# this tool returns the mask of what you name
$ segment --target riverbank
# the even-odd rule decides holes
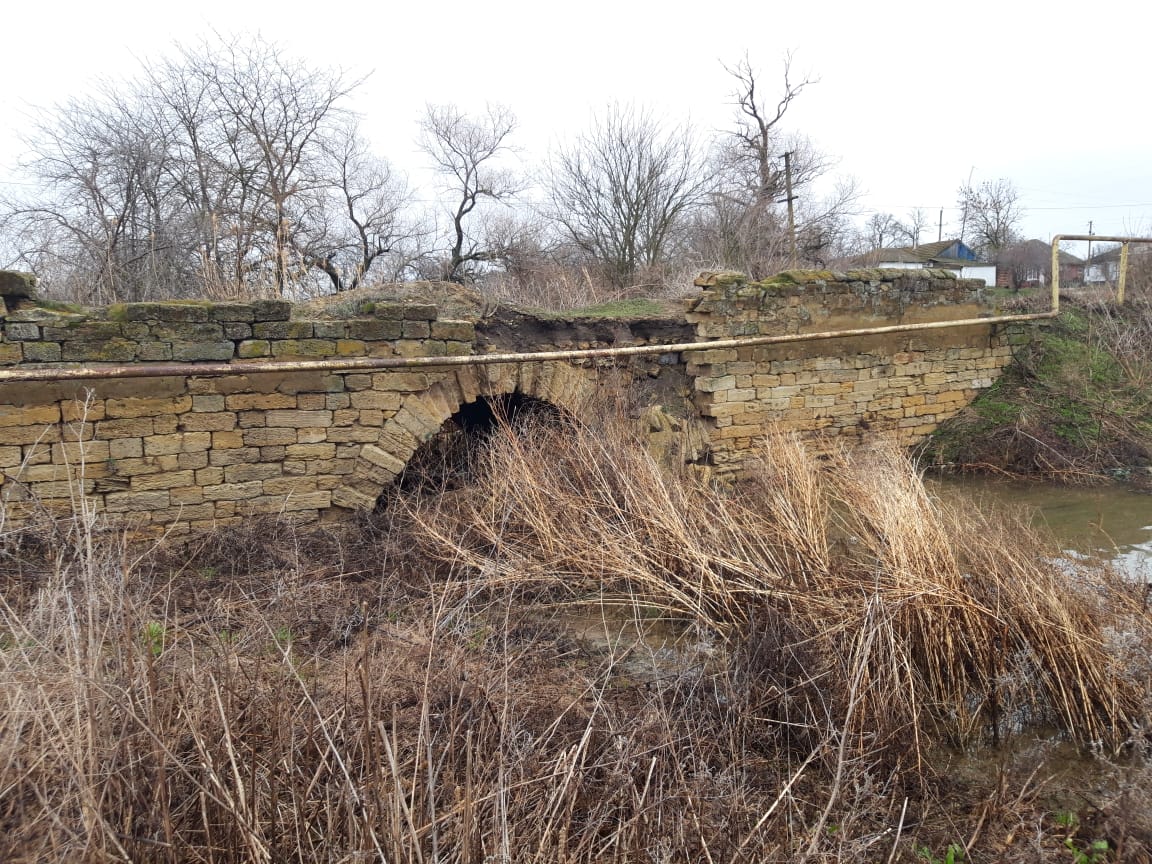
[[[1071,297],[1062,300],[1062,314],[1044,329],[1042,338],[1026,348],[995,385],[936,433],[923,450],[924,463],[948,470],[998,473],[1069,483],[1125,482],[1152,491],[1152,303],[1140,296],[1121,307],[1094,299]]]
[[[130,548],[85,515],[0,532],[0,855],[3,861],[534,861],[897,862],[966,860],[1145,860],[1152,849],[1152,774],[1143,761],[1149,732],[1152,623],[1142,590],[1104,568],[1064,564],[1010,515],[943,503],[926,492],[911,461],[886,447],[814,457],[794,435],[769,434],[750,477],[733,492],[657,466],[627,424],[604,410],[593,425],[549,417],[498,430],[471,454],[467,485],[396,493],[360,524],[303,533],[280,519],[249,523],[187,547]],[[644,636],[654,616],[679,637],[665,646]],[[604,608],[604,638],[587,639],[589,616]]]

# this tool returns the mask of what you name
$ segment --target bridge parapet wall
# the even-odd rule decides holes
[[[757,438],[770,423],[830,437],[858,438],[867,434],[895,435],[905,446],[919,443],[943,421],[955,415],[983,389],[990,387],[1012,361],[1014,347],[1029,340],[1028,324],[989,324],[873,335],[830,335],[840,330],[971,319],[993,314],[981,281],[958,279],[946,271],[863,270],[840,273],[829,271],[791,271],[761,282],[750,282],[739,273],[706,274],[696,281],[703,290],[689,308],[688,317],[703,340],[747,336],[812,334],[804,341],[696,352],[687,355],[687,374],[693,378],[695,406],[709,426],[713,461],[721,473],[734,473]]]

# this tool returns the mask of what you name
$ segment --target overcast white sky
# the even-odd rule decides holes
[[[1025,234],[1038,237],[1086,231],[1092,219],[1096,233],[1152,233],[1152,167],[1148,142],[1152,118],[1143,103],[1152,4],[1132,2],[1078,6],[979,0],[970,3],[718,1],[685,3],[594,0],[567,4],[521,3],[498,0],[347,3],[196,0],[186,4],[90,2],[20,2],[5,8],[0,70],[0,182],[11,181],[10,165],[21,155],[18,131],[32,106],[46,106],[86,90],[97,76],[112,79],[133,74],[139,59],[161,55],[177,40],[190,43],[213,30],[228,34],[257,31],[311,63],[370,75],[353,101],[378,152],[409,171],[421,164],[413,142],[424,102],[453,102],[467,109],[495,100],[510,105],[521,121],[516,140],[528,161],[541,159],[550,144],[583,127],[592,113],[614,99],[648,106],[674,120],[689,118],[704,132],[729,126],[729,81],[721,65],[748,53],[768,86],[776,86],[784,53],[794,51],[793,70],[821,79],[792,104],[787,123],[840,160],[839,171],[856,176],[866,193],[860,212],[945,209],[945,235],[956,229],[955,189],[971,175],[974,183],[1006,176],[1016,184],[1026,209]]]

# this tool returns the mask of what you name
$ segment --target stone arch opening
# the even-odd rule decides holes
[[[377,506],[382,506],[390,494],[433,494],[458,488],[471,482],[480,453],[492,434],[503,427],[518,431],[533,423],[561,424],[567,415],[563,409],[544,399],[515,391],[510,393],[478,396],[475,400],[464,404],[441,424],[439,431],[418,446],[392,485],[383,492]]]
[[[597,369],[578,367],[559,360],[536,363],[479,365],[461,368],[430,383],[425,389],[407,394],[402,403],[361,446],[353,468],[332,495],[332,504],[339,508],[369,510],[380,507],[382,495],[396,491],[398,477],[408,474],[408,487],[417,482],[409,465],[426,441],[440,437],[439,447],[446,446],[442,432],[470,431],[472,440],[497,417],[523,417],[526,410],[544,405],[559,418],[578,418],[597,390],[599,378]],[[379,389],[388,389],[388,377],[382,373]],[[445,421],[453,421],[445,431]]]

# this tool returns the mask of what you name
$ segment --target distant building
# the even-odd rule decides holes
[[[1005,247],[996,255],[996,286],[1016,290],[1046,286],[1051,282],[1052,245],[1038,239],[1032,239]],[[1059,256],[1059,276],[1062,285],[1082,285],[1085,279],[1085,261],[1061,249]]]
[[[987,286],[996,282],[996,269],[994,264],[981,261],[975,252],[961,241],[953,239],[911,247],[891,248],[881,248],[868,253],[857,261],[867,266],[894,269],[915,269],[934,268],[952,270],[962,278],[982,279]]]
[[[1118,282],[1121,250],[1120,244],[1109,247],[1104,247],[1088,260],[1085,270],[1084,281],[1088,284],[1114,283]]]

